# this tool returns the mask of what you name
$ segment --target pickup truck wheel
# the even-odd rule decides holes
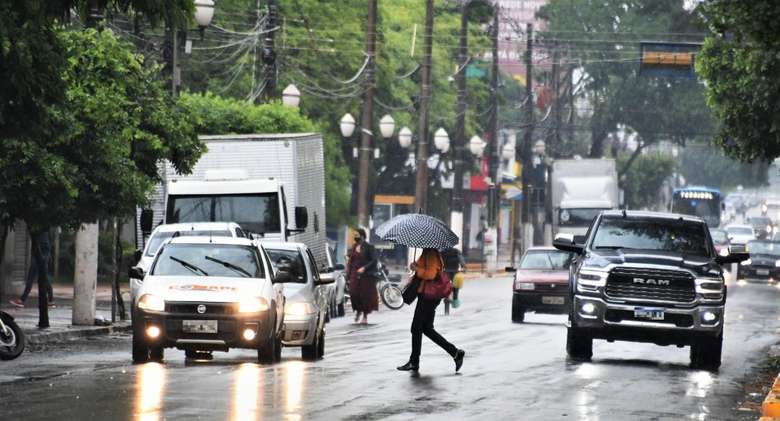
[[[134,327],[133,331],[132,342],[132,359],[133,363],[146,363],[149,359],[149,348],[143,341],[143,337],[138,333],[136,328]]]
[[[708,369],[715,370],[719,368],[721,364],[722,348],[722,335],[716,338],[699,338],[690,348],[690,356],[691,366],[694,368]]]
[[[575,360],[587,361],[591,359],[592,355],[592,346],[593,338],[584,333],[577,328],[572,326],[567,329],[567,337],[566,350],[569,357]]]
[[[524,320],[525,310],[518,302],[517,298],[513,298],[512,309],[512,322],[517,323],[522,323]]]

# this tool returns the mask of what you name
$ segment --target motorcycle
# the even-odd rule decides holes
[[[0,310],[0,360],[11,360],[16,358],[23,352],[25,345],[25,336],[21,329],[16,323],[11,315]]]
[[[395,282],[391,281],[388,276],[389,272],[386,266],[384,266],[380,261],[378,271],[381,277],[377,286],[382,301],[389,309],[397,310],[403,307],[404,301],[403,303],[402,291],[397,281]]]

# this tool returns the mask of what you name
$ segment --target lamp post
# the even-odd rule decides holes
[[[409,148],[411,146],[413,133],[408,127],[405,126],[399,130],[398,137],[399,146],[405,149]]]
[[[214,13],[214,0],[197,0],[194,2],[195,8],[195,20],[200,28],[204,28],[209,26],[212,20]]]
[[[485,142],[478,136],[474,135],[469,142],[469,149],[472,154],[476,157],[481,157],[483,153],[486,146]]]
[[[294,108],[298,108],[300,101],[300,92],[294,84],[290,84],[283,90],[282,95],[282,102],[285,107]]]

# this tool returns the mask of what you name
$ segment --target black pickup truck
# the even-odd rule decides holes
[[[570,303],[566,353],[573,359],[591,359],[593,339],[646,342],[662,345],[690,346],[691,366],[714,369],[720,366],[723,335],[723,321],[727,290],[721,265],[740,262],[748,257],[744,253],[721,256],[715,251],[706,223],[699,218],[685,215],[629,211],[606,211],[595,217],[585,237],[559,238],[553,243],[557,249],[574,252],[577,256],[570,268]]]

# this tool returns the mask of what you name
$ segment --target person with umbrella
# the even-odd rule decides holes
[[[412,341],[412,349],[408,363],[396,368],[400,371],[418,371],[422,340],[422,335],[426,336],[443,349],[454,359],[456,372],[460,370],[465,356],[465,351],[458,348],[449,342],[434,329],[435,310],[441,301],[441,294],[436,299],[428,296],[426,287],[442,280],[442,272],[444,268],[442,257],[438,250],[452,247],[458,243],[458,237],[442,221],[426,215],[416,214],[409,214],[396,217],[379,226],[375,231],[380,239],[416,248],[424,248],[420,258],[416,261],[413,281],[408,288],[415,288],[417,302],[411,327]]]
[[[363,317],[360,324],[367,325],[367,315],[373,311],[378,311],[378,294],[376,288],[376,274],[378,259],[375,247],[366,241],[366,233],[364,229],[357,228],[353,246],[348,256],[347,268],[347,272],[349,284],[350,296],[355,314],[355,323],[359,322],[361,313]]]

